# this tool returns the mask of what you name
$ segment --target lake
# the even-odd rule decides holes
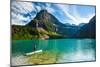
[[[57,59],[57,63],[72,62],[87,61],[95,61],[95,56],[96,44],[96,40],[94,39],[53,39],[51,40],[13,40],[12,43],[12,65],[26,65],[29,63],[25,62],[28,60],[24,57],[24,53],[25,54],[29,52],[33,52],[33,51],[42,49],[44,51],[51,51],[58,52],[60,54],[60,58]],[[34,46],[36,46],[35,50],[34,47]]]

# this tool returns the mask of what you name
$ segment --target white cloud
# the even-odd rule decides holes
[[[60,4],[56,5],[57,6],[65,13],[65,15],[75,22],[78,23],[79,22],[76,18],[76,17],[70,14],[69,11],[70,6],[66,5],[58,5]]]
[[[46,10],[50,13],[54,13],[55,11],[56,10],[50,7],[46,7]]]
[[[14,1],[11,3],[11,7],[12,13],[11,11],[12,19],[12,24],[14,24],[21,25],[19,24],[23,25],[22,24],[24,25],[28,23],[30,21],[35,17],[37,12],[40,12],[38,11],[42,10],[42,9],[44,6],[46,10],[47,9],[49,13],[52,13],[56,10],[54,9],[50,6],[52,5],[47,3],[45,7],[44,4],[38,3],[38,5],[35,4],[31,2],[18,2]],[[31,16],[23,16],[23,14],[28,14]],[[35,14],[30,13],[33,11],[36,12]],[[26,23],[22,21],[28,21]]]
[[[23,15],[17,14],[16,14],[12,12],[11,15],[12,13],[12,20],[11,18],[12,24],[23,25],[27,24],[22,21],[29,21],[30,17],[29,19],[29,16],[25,17]]]
[[[20,20],[12,19],[11,22],[13,22],[12,25],[25,25],[25,23],[24,23]]]
[[[88,23],[91,18],[96,14],[94,13],[88,13],[87,15],[83,16],[81,16],[78,12],[76,7],[74,7],[73,10],[73,17],[74,15],[79,22],[78,21],[77,25],[80,23]]]
[[[77,9],[76,9],[75,4],[74,7],[70,5],[60,5],[60,4],[58,4],[56,6],[59,7],[59,9],[61,9],[65,13],[65,17],[68,17],[70,20],[69,20],[68,19],[66,20],[66,19],[64,20],[66,23],[67,21],[70,22],[70,21],[74,21],[70,23],[72,23],[77,25],[81,23],[88,23],[90,19],[95,15],[95,13],[88,13],[88,15],[85,16],[85,17],[81,16],[80,13],[78,13]],[[71,8],[71,10],[70,9]],[[70,12],[70,11],[72,11]],[[71,13],[71,12],[73,12]]]
[[[35,10],[32,3],[30,2],[19,2],[13,1],[11,5],[11,8],[15,10],[16,11],[20,12],[21,13],[27,13],[33,11],[31,10]]]
[[[41,9],[41,7],[39,6],[35,6],[37,5],[33,6],[36,7],[38,13]]]
[[[21,25],[19,24],[23,25],[22,24],[24,25],[28,23],[28,22],[35,16],[30,13],[34,10],[35,10],[34,5],[33,7],[33,3],[29,2],[19,2],[13,1],[11,4],[11,11],[12,9],[11,13],[12,19],[12,24],[14,24]],[[24,14],[29,14],[31,16],[24,16]],[[25,20],[26,22],[27,23],[24,22]]]
[[[67,22],[73,21],[71,23],[78,25],[80,23],[88,23],[89,21],[94,15],[93,12],[91,15],[90,13],[84,17],[83,16],[79,16],[81,15],[79,14],[76,7],[71,8],[73,7],[70,5],[66,5],[60,4],[62,5],[58,4],[53,4],[61,10],[57,10],[53,7],[51,7],[53,6],[49,3],[44,4],[46,5],[45,7],[43,3],[38,3],[38,5],[35,4],[31,2],[19,2],[13,1],[11,5],[12,13],[11,11],[12,19],[12,24],[21,24],[25,25],[26,24],[36,16],[36,12],[35,14],[30,13],[33,12],[31,11],[38,12],[44,8],[47,10],[48,10],[48,12],[54,15],[55,14],[53,13],[59,12],[57,14],[60,14],[56,16],[56,14],[55,15],[58,19],[58,20],[63,21],[64,24],[64,21]],[[23,14],[28,14],[31,16],[23,16]],[[26,23],[22,21],[28,21]],[[61,14],[61,17],[58,16]],[[63,19],[61,19],[62,16]],[[72,13],[70,12],[73,11]]]
[[[51,7],[51,4],[50,3],[46,3],[47,8],[48,7]]]
[[[81,18],[77,17],[80,18],[78,20],[82,23],[83,22],[84,23],[88,23],[90,20],[94,15],[95,14],[89,14],[89,16],[87,17],[82,18],[80,17]]]

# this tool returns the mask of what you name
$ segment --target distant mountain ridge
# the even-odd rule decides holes
[[[54,31],[56,30],[53,28],[57,27],[65,27],[66,25],[58,21],[52,14],[48,13],[48,11],[46,10],[41,10],[33,20],[26,25],[28,26],[35,27],[36,25],[36,21],[38,23],[38,27],[41,27],[45,29],[51,31],[49,30]],[[51,28],[53,29],[50,29]]]

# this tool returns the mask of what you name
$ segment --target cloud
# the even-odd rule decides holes
[[[33,5],[33,3],[29,2],[19,2],[13,1],[11,4],[11,15],[12,19],[10,20],[12,20],[12,24],[23,25],[27,24],[27,23],[33,19],[34,15],[35,14],[32,14],[33,9],[35,12],[35,9]]]
[[[25,13],[25,14],[32,11],[33,10],[34,10],[33,4],[30,2],[19,2],[13,1],[11,5],[12,6],[11,9],[21,13]]]
[[[72,23],[77,25],[81,23],[88,23],[91,18],[95,15],[95,13],[91,13],[91,12],[87,14],[84,16],[83,16],[79,13],[77,9],[77,5],[64,5],[56,4],[56,8],[57,7],[66,15],[62,15],[66,17],[67,18],[62,20],[66,22],[64,23],[69,22],[70,24],[70,20],[71,22],[72,20],[71,25]]]
[[[46,3],[46,7],[45,8],[48,12],[53,14],[56,10],[54,10],[56,9],[52,7],[52,4],[48,3]]]
[[[41,3],[35,2],[36,3],[30,2],[19,2],[13,1],[11,4],[11,14],[12,18],[11,21],[12,19],[12,24],[23,25],[24,25],[31,21],[36,15],[40,10],[45,9],[50,13],[54,15],[59,21],[63,23],[68,23],[66,22],[73,24],[71,23],[78,25],[80,23],[88,23],[91,18],[96,14],[94,13],[88,13],[85,17],[81,15],[78,11],[76,6],[74,5],[75,6],[72,5],[58,4],[45,3]]]
[[[52,13],[56,10],[50,6],[52,5],[48,3],[39,3],[25,2],[19,2],[13,1],[11,4],[11,14],[12,18],[11,21],[12,19],[12,24],[23,25],[24,25],[31,21],[36,15],[39,11],[45,8],[47,10],[48,10],[49,13]]]
[[[48,7],[46,7],[46,10],[50,13],[54,13],[55,11],[55,9]]]
[[[68,5],[59,5],[59,4],[55,6],[59,7],[59,9],[63,11],[66,16],[70,18],[70,20],[72,20],[77,23],[78,22],[80,22],[76,19],[77,18],[69,13],[70,9],[69,11],[70,6]]]
[[[87,14],[84,16],[81,15],[78,11],[76,7],[77,6],[74,6],[73,11],[73,17],[74,15],[79,22],[78,21],[77,25],[80,23],[88,23],[90,20],[95,14],[96,13],[91,13],[91,12]]]
[[[34,6],[37,10],[38,13],[41,9],[41,7],[37,5],[36,7],[36,5]]]
[[[88,23],[90,20],[95,14],[89,14],[89,16],[87,17],[83,17],[85,18],[78,17],[78,19],[80,22],[80,23],[84,22],[82,23]]]

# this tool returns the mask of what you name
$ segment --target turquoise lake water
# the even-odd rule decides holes
[[[34,51],[34,44],[35,46],[36,44],[36,48],[35,50],[39,50],[42,49],[44,51],[53,51],[58,52],[62,54],[60,58],[59,57],[57,63],[70,62],[86,61],[94,61],[95,59],[96,42],[96,40],[94,39],[54,39],[52,40],[16,40],[12,41],[12,55],[13,65],[16,61],[18,62],[18,60],[17,60],[18,58],[19,57],[24,55],[26,53]],[[19,65],[21,64],[25,64],[22,60],[19,64]],[[16,59],[16,55],[17,57],[17,59]],[[21,59],[23,57],[19,58]]]

